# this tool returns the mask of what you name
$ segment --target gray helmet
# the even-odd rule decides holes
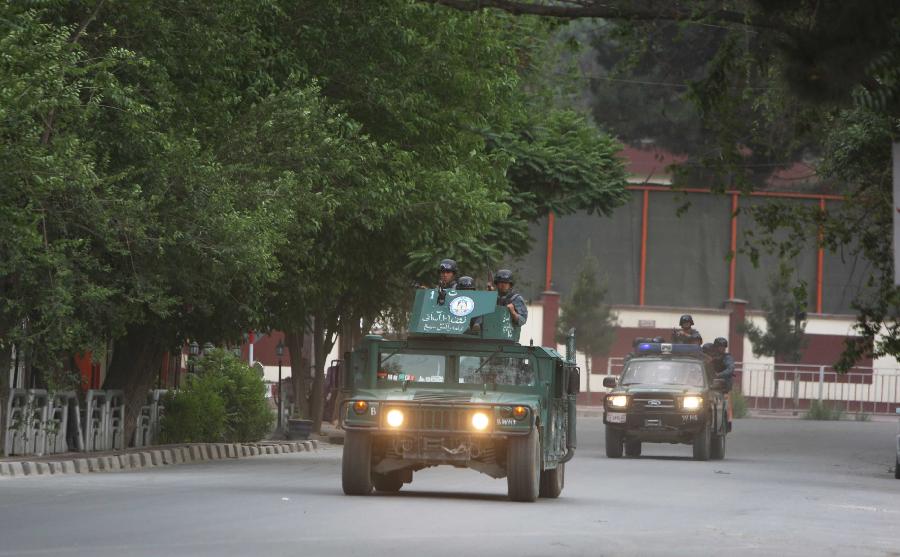
[[[680,326],[684,326],[685,322],[692,326],[694,323],[692,316],[688,314],[685,314],[680,317],[679,324]]]
[[[513,286],[514,282],[513,275],[511,271],[507,269],[498,270],[494,276],[494,281],[493,281],[495,285],[501,282],[506,282]]]
[[[723,337],[719,337],[714,340],[713,344],[717,347],[727,348],[728,346],[728,340]]]
[[[458,269],[456,261],[451,259],[443,259],[439,265],[439,272],[443,272],[447,271],[455,273],[454,274],[458,272]]]
[[[468,276],[461,276],[457,281],[457,290],[475,290],[475,281],[472,277]]]

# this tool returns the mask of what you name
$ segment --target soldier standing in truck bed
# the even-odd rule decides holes
[[[681,316],[679,321],[680,329],[674,329],[673,334],[672,343],[679,344],[692,344],[701,345],[703,344],[701,335],[697,330],[692,328],[694,322],[691,315],[686,314]]]
[[[520,327],[526,323],[528,314],[526,304],[524,298],[513,287],[514,283],[512,271],[505,269],[501,269],[494,275],[494,284],[498,291],[498,297],[497,306],[506,306],[509,311],[513,325]]]

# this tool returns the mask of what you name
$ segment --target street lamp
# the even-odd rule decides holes
[[[189,373],[192,374],[194,373],[194,360],[199,354],[200,349],[199,345],[196,341],[192,341],[189,347]]]
[[[278,397],[277,401],[278,411],[277,429],[280,434],[283,430],[283,404],[282,381],[282,359],[284,352],[284,345],[283,340],[280,340],[276,346],[276,354],[278,358],[278,387],[277,391]]]

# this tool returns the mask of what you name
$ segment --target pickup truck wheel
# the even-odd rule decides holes
[[[720,435],[713,435],[711,441],[710,458],[714,460],[721,460],[725,458],[726,446],[727,433],[724,432]]]
[[[624,447],[625,455],[629,457],[637,457],[641,456],[642,449],[642,445],[640,441],[626,441]]]
[[[709,460],[711,449],[711,430],[710,423],[706,423],[702,429],[695,434],[693,441],[693,459],[703,461]]]
[[[381,492],[399,492],[404,483],[402,473],[402,471],[395,471],[384,474],[373,474],[372,478],[375,490]]]
[[[560,462],[555,469],[543,471],[541,473],[539,496],[546,498],[558,498],[564,487],[565,464]]]
[[[623,434],[618,430],[607,426],[605,432],[605,440],[606,456],[609,458],[618,458],[622,457],[623,451]]]
[[[528,436],[510,437],[507,453],[507,470],[508,492],[509,498],[514,501],[525,502],[532,502],[536,500],[539,494],[541,474],[541,449],[538,432],[533,428]]]
[[[373,487],[371,465],[372,467],[372,436],[366,432],[360,431],[346,430],[345,435],[342,459],[342,487],[345,494],[350,495],[369,495],[372,491]]]

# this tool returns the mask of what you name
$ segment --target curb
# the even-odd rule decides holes
[[[320,443],[314,439],[309,441],[245,443],[232,444],[214,443],[200,443],[157,449],[146,447],[113,455],[76,457],[58,461],[0,461],[0,477],[26,477],[77,474],[126,470],[134,470],[189,463],[242,458],[255,456],[317,451]]]

